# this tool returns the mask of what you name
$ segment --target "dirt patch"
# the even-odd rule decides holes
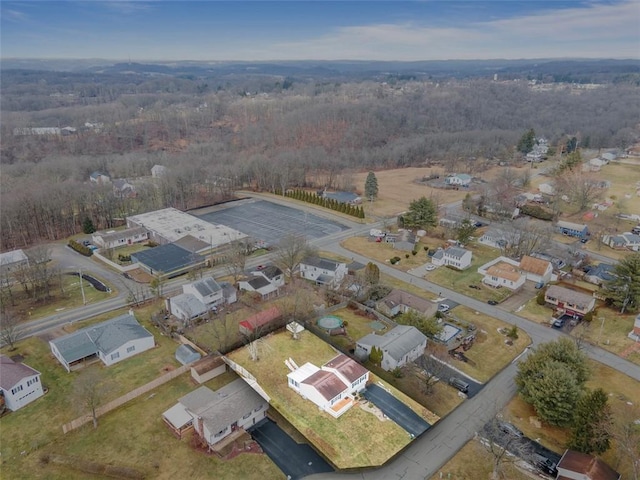
[[[126,276],[131,279],[139,283],[149,283],[154,279],[151,275],[145,271],[141,269],[136,269],[126,272]]]
[[[175,370],[175,366],[170,365],[166,365],[160,369],[162,373],[167,373],[171,371]]]

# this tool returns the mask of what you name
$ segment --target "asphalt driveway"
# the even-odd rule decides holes
[[[364,397],[375,405],[388,417],[416,438],[426,431],[431,425],[414,412],[405,404],[396,398],[378,385],[369,385],[363,393]]]
[[[249,430],[250,435],[258,443],[273,462],[281,469],[288,479],[296,480],[315,473],[333,472],[334,470],[310,445],[297,443],[273,421],[267,418],[261,421]]]

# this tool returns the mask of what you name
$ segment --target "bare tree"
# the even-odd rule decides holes
[[[566,170],[557,180],[557,192],[563,192],[569,199],[570,203],[576,205],[579,212],[583,211],[591,206],[591,204],[602,196],[604,189],[596,179],[591,174],[576,170]]]
[[[279,306],[284,319],[288,322],[295,321],[302,323],[308,319],[313,312],[313,302],[315,294],[309,283],[299,279],[295,279],[288,286],[288,293],[281,301]]]
[[[21,337],[23,333],[19,326],[21,318],[17,313],[9,309],[5,309],[3,314],[0,317],[0,339],[4,345],[8,345],[11,351],[15,350],[15,345]]]
[[[542,223],[524,218],[520,218],[506,225],[502,225],[499,229],[503,236],[504,244],[501,248],[503,254],[508,257],[519,258],[526,255],[531,255],[534,251],[544,249],[549,243],[551,236],[551,227]]]
[[[209,318],[206,329],[212,336],[213,342],[211,346],[212,350],[222,353],[226,353],[228,348],[232,346],[237,337],[238,327],[231,317],[229,317],[226,311],[215,316],[213,312],[209,312]]]
[[[434,392],[434,387],[446,372],[446,366],[447,352],[445,347],[435,345],[430,342],[428,349],[420,359],[419,363],[422,370],[422,378],[423,376],[422,387],[423,391],[426,395],[430,395]]]
[[[108,387],[102,374],[97,368],[87,368],[77,377],[74,383],[74,401],[76,405],[89,412],[92,417],[94,429],[98,427],[98,420],[97,409],[103,401],[108,391]]]
[[[234,284],[237,283],[238,279],[243,275],[245,269],[247,256],[251,253],[250,242],[248,239],[234,240],[227,247],[225,253],[225,265],[229,274],[233,276]]]
[[[528,442],[523,442],[519,436],[505,431],[503,427],[504,422],[495,417],[484,426],[481,434],[482,438],[481,443],[492,456],[492,479],[497,480],[504,477],[504,467],[508,464],[514,464],[521,460],[529,461],[533,454],[533,450]]]
[[[627,403],[617,406],[613,411],[613,421],[607,427],[609,434],[614,441],[617,448],[615,450],[618,463],[622,465],[628,465],[631,475],[631,480],[640,480],[640,424],[637,423],[640,419],[640,405]]]
[[[289,234],[281,239],[277,246],[274,261],[284,271],[285,275],[291,278],[299,266],[301,262],[305,257],[313,254],[313,250],[311,249],[307,240],[304,235]]]

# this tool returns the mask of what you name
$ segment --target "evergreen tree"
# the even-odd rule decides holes
[[[412,201],[409,206],[409,209],[402,219],[404,227],[409,228],[414,228],[427,229],[430,227],[435,227],[437,224],[437,208],[433,201],[425,197],[421,197],[420,199]]]
[[[624,314],[627,310],[634,312],[640,310],[640,251],[626,256],[614,266],[613,274],[613,278],[604,284],[606,296],[616,307],[620,308],[620,312]]]
[[[535,131],[532,129],[530,129],[522,136],[517,145],[517,150],[522,153],[526,154],[532,151],[535,144]]]
[[[97,230],[96,229],[92,221],[89,217],[86,217],[83,222],[82,229],[83,227],[83,233],[87,234],[91,234],[95,232]]]
[[[374,364],[378,366],[380,366],[381,362],[383,358],[383,353],[381,349],[375,346],[373,346],[369,356],[369,360]]]
[[[378,192],[378,183],[377,178],[373,172],[369,172],[366,178],[365,185],[364,189],[367,200],[373,200],[377,198]]]
[[[378,266],[372,262],[369,262],[365,268],[364,275],[366,283],[373,285],[378,285],[380,278],[380,271]]]
[[[607,402],[608,401],[607,394],[600,388],[583,394],[579,400],[574,411],[571,437],[569,441],[568,448],[584,453],[600,455],[609,449],[610,443],[610,437],[609,433],[612,420],[610,408]]]

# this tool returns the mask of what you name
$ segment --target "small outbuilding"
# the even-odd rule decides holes
[[[183,344],[178,347],[175,354],[175,359],[183,365],[190,364],[197,361],[201,359],[201,354],[189,345]]]
[[[199,384],[204,383],[226,372],[226,365],[222,357],[217,355],[210,355],[198,360],[191,368],[191,377]]]

